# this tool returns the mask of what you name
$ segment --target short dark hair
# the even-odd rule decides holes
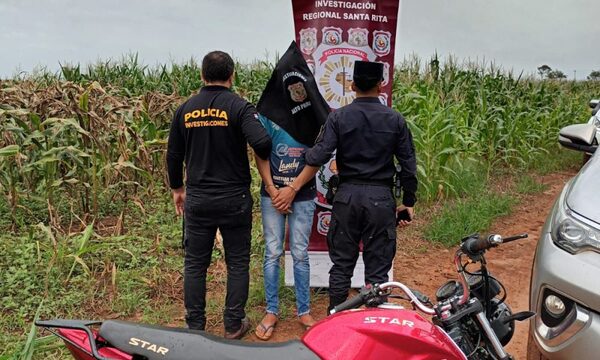
[[[354,83],[357,88],[362,92],[368,92],[376,87],[381,80],[373,79],[360,79],[356,78],[358,79],[354,79]]]
[[[203,57],[202,66],[202,75],[205,81],[209,82],[220,81],[226,81],[230,78],[234,71],[234,63],[229,54],[221,51],[212,51]]]

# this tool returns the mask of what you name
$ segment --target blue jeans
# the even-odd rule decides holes
[[[310,270],[308,254],[308,244],[312,226],[315,204],[313,200],[292,202],[292,214],[282,215],[273,207],[270,197],[261,197],[261,209],[264,235],[265,239],[264,277],[265,291],[267,305],[266,312],[277,315],[279,310],[279,298],[278,294],[279,288],[280,259],[284,252],[286,216],[288,221],[290,248],[293,261],[293,269],[297,311],[298,317],[310,313]]]

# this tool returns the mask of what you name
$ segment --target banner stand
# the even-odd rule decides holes
[[[326,236],[331,216],[330,210],[317,205],[313,218],[312,233],[321,235],[311,237],[309,245],[310,281],[310,286],[318,288],[328,288],[329,284],[329,271],[332,265],[328,251]],[[285,286],[294,286],[293,267],[293,261],[289,247],[289,240],[286,232],[286,241],[284,263]],[[361,250],[355,268],[351,283],[351,288],[361,288],[364,284],[364,264]],[[393,280],[393,267],[388,274],[390,280]]]
[[[309,251],[310,273],[310,286],[317,288],[328,288],[329,284],[329,270],[332,265],[328,251]],[[361,251],[358,259],[351,282],[351,288],[361,288],[364,284],[364,264]],[[285,251],[285,286],[294,286],[293,265],[293,260],[290,251]],[[388,275],[392,280],[393,272],[391,269]]]
[[[333,110],[351,103],[356,96],[351,87],[354,62],[358,60],[380,62],[384,64],[383,90],[378,97],[383,104],[391,106],[395,39],[399,6],[399,0],[292,0],[296,42],[314,76],[320,92]],[[337,169],[334,158],[317,172],[317,196],[315,200],[317,204],[309,246],[309,255],[311,268],[310,287],[328,287],[329,271],[331,264],[328,253],[326,237],[331,217],[331,207],[325,200],[328,179]],[[364,285],[364,265],[361,251],[352,280],[352,287],[360,287]],[[285,285],[293,285],[293,263],[287,246],[285,260]],[[389,272],[391,280],[393,271]]]

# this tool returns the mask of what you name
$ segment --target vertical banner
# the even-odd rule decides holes
[[[391,96],[394,62],[395,38],[400,0],[349,0],[345,1],[327,0],[292,0],[296,41],[314,76],[321,93],[331,108],[336,109],[351,103],[356,95],[351,89],[354,62],[358,60],[383,62],[384,66],[383,92],[379,96],[382,103],[391,106]],[[334,158],[317,173],[317,208],[314,219],[309,248],[312,251],[327,251],[326,239],[331,213],[331,207],[325,200],[328,178],[337,170]]]

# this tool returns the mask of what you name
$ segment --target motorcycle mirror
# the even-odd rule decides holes
[[[589,107],[593,109],[600,103],[600,100],[596,99],[594,99],[589,102]]]

